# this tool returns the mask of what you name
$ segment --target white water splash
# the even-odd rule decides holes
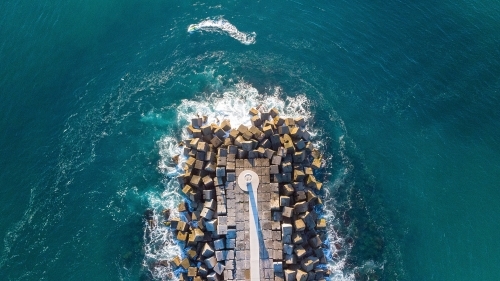
[[[228,35],[246,45],[255,44],[256,40],[256,32],[245,33],[240,31],[233,25],[228,21],[222,18],[217,19],[207,19],[200,22],[196,24],[191,24],[188,28],[188,32],[192,33],[197,31],[214,32]]]

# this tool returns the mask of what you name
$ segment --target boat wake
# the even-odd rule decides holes
[[[240,31],[233,25],[228,21],[222,18],[216,19],[207,19],[200,22],[196,24],[190,24],[187,31],[190,33],[193,33],[197,31],[212,32],[226,34],[242,43],[246,45],[255,44],[256,40],[256,32],[245,33]]]

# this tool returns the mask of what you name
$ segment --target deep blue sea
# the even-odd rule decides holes
[[[329,266],[334,280],[500,280],[500,2],[487,0],[400,1],[396,0],[265,1],[69,0],[4,0],[0,2],[0,218],[0,280],[168,280],[169,270],[155,267],[155,260],[167,259],[179,251],[166,230],[148,234],[143,214],[148,207],[156,211],[175,205],[180,198],[172,178],[176,170],[170,159],[187,119],[198,112],[238,120],[247,118],[245,110],[259,104],[278,107],[288,115],[306,115],[315,141],[329,159],[322,173],[327,191],[324,199],[330,230]],[[199,29],[189,34],[188,25],[199,24]]]

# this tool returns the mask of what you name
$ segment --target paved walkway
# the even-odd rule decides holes
[[[241,189],[248,192],[249,200],[249,223],[250,245],[250,280],[260,281],[260,253],[259,232],[261,231],[260,226],[258,213],[257,192],[259,184],[259,177],[254,171],[250,170],[245,170],[238,176],[238,184]]]
[[[274,247],[281,246],[281,234],[278,221],[275,231],[272,228],[273,224],[270,203],[272,197],[271,186],[274,186],[274,192],[278,192],[278,185],[270,183],[270,166],[269,159],[236,159],[236,179],[234,189],[234,196],[227,196],[228,204],[233,205],[232,210],[235,215],[236,227],[236,239],[234,277],[233,279],[225,277],[228,280],[245,280],[274,281],[273,258],[281,259],[282,251],[282,247]],[[247,185],[248,181],[254,181],[251,185]],[[273,255],[275,249],[277,255]]]

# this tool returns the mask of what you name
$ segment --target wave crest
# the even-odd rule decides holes
[[[188,28],[188,32],[192,33],[196,31],[214,32],[217,33],[226,34],[242,43],[246,45],[255,44],[256,40],[256,33],[254,32],[247,33],[239,31],[237,28],[228,21],[222,18],[216,19],[207,19],[200,22],[196,24],[191,24]]]

